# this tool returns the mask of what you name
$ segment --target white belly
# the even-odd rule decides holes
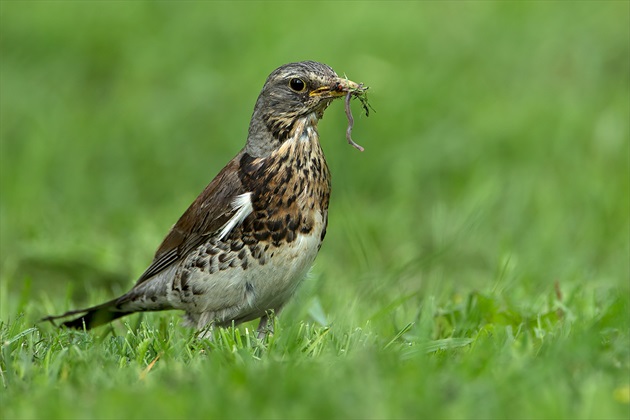
[[[321,229],[314,229],[309,235],[298,234],[294,240],[279,247],[269,246],[265,253],[265,258],[259,260],[252,258],[246,269],[238,266],[212,273],[197,271],[191,272],[188,282],[195,291],[194,295],[189,292],[184,300],[182,294],[173,292],[171,300],[172,306],[187,311],[189,320],[199,328],[213,322],[223,325],[229,325],[233,320],[237,323],[259,318],[270,310],[279,311],[294,293],[312,265],[319,249]]]

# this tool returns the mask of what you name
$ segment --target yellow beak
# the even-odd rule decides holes
[[[347,79],[341,78],[337,78],[328,86],[324,86],[310,92],[309,96],[314,97],[312,96],[327,98],[334,98],[344,96],[349,92],[364,92],[367,88],[360,84],[354,82]]]

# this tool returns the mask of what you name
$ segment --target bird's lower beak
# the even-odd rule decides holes
[[[363,93],[367,88],[361,85],[347,79],[337,78],[328,86],[324,86],[310,92],[309,96],[313,97],[328,98],[335,98],[344,96],[350,92],[356,92]]]

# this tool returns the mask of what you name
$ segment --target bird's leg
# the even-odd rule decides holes
[[[214,334],[213,336],[214,324],[210,323],[197,331],[197,339],[207,339],[210,341],[214,341]]]
[[[274,331],[274,325],[276,316],[278,315],[280,311],[268,310],[266,314],[261,317],[260,322],[257,329],[257,339],[262,340],[269,335],[273,335]]]

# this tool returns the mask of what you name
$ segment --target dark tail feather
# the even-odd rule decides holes
[[[91,329],[103,325],[121,317],[131,314],[134,311],[120,311],[117,307],[120,302],[120,299],[116,299],[99,305],[84,309],[69,311],[61,315],[44,317],[41,321],[49,321],[54,324],[54,320],[65,318],[73,315],[82,314],[82,315],[74,319],[62,323],[61,325],[69,328],[80,329]]]

